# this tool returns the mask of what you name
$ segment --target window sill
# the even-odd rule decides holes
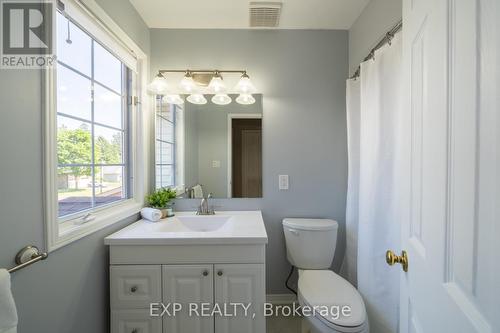
[[[76,224],[72,221],[61,222],[58,227],[58,233],[59,235],[48,244],[48,251],[50,252],[62,247],[82,238],[105,228],[132,216],[139,213],[144,203],[140,203],[132,199],[120,203],[109,208],[91,213],[96,217],[93,220],[83,224]]]

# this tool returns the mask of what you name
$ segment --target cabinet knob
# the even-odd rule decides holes
[[[219,275],[217,276],[222,276],[223,275],[223,271],[221,270],[219,270],[217,274]]]
[[[202,274],[204,275],[202,276],[208,276],[209,272],[206,270],[205,271],[204,270]]]
[[[132,286],[130,289],[131,292],[134,293],[138,290],[137,286]],[[134,333],[138,333],[136,332],[131,332]]]

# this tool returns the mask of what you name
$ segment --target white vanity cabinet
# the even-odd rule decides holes
[[[110,283],[111,333],[265,333],[265,319],[263,315],[263,307],[265,300],[265,245],[211,245],[188,247],[180,246],[110,246]],[[150,303],[162,303],[167,307],[170,302],[170,314],[159,317],[150,317]],[[194,252],[191,258],[175,255],[177,252]],[[173,315],[173,303],[182,305],[181,309]],[[164,309],[159,306],[157,314]],[[203,310],[202,304],[208,307]]]
[[[163,318],[164,332],[178,332],[207,333],[214,332],[214,321],[212,317],[190,316],[189,303],[208,303],[213,304],[214,300],[214,286],[213,265],[164,265],[162,269],[163,275],[163,299],[169,303],[179,303],[183,306],[182,310],[175,315],[170,317],[166,316]]]
[[[214,217],[198,217],[191,213],[176,213],[177,217],[155,223],[139,221],[105,238],[105,244],[110,245],[110,283],[111,333],[266,333],[264,313],[265,291],[265,249],[267,238],[261,213],[257,211],[247,212],[221,212]],[[168,307],[169,312],[160,317],[150,315],[150,303],[157,303],[155,314],[163,311],[161,304]],[[173,315],[173,304],[179,304],[181,308]]]
[[[151,318],[149,315],[149,309],[122,309],[120,310],[111,310],[111,332],[122,333],[155,333],[162,332],[162,323],[160,318]]]
[[[239,332],[243,333],[260,332],[265,332],[264,304],[265,300],[265,269],[263,264],[219,264],[215,266],[215,296],[216,302],[220,304],[241,303],[251,305],[247,311],[247,316],[225,317],[216,318],[215,323],[215,333],[232,333]],[[243,309],[239,307],[239,313],[244,314]]]

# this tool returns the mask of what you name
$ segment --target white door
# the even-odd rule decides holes
[[[245,316],[245,310],[239,306],[237,309],[236,316],[219,316],[215,318],[215,331],[218,333],[265,333],[265,319],[263,315],[263,307],[265,300],[265,270],[263,264],[223,264],[214,266],[215,280],[215,295],[216,303],[222,306],[237,303],[242,303],[246,306],[250,305]],[[227,313],[235,313],[230,308]]]
[[[453,333],[500,332],[499,262],[498,189],[498,106],[494,96],[498,91],[498,61],[495,55],[499,35],[494,32],[494,22],[498,20],[498,0],[404,0],[403,13],[403,53],[407,96],[405,101],[402,139],[405,143],[402,150],[406,155],[401,165],[409,173],[401,181],[403,185],[402,202],[405,207],[402,217],[402,248],[407,250],[409,261],[408,273],[402,275],[400,332],[448,332]]]
[[[208,303],[213,304],[213,265],[163,265],[163,302],[166,307],[170,303],[180,303],[183,309],[174,316],[164,315],[164,333],[207,333],[214,332],[214,317],[204,316],[201,310],[202,303]],[[190,303],[199,304],[199,308],[190,307]],[[171,309],[170,313],[173,314]]]

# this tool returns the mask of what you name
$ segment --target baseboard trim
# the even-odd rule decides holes
[[[292,294],[269,294],[267,295],[266,296],[266,302],[275,305],[289,304],[293,304],[296,300],[296,295]]]

